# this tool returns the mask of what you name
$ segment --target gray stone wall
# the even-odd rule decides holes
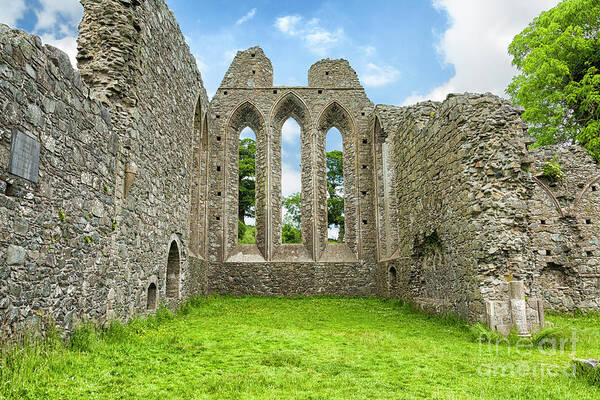
[[[437,312],[452,312],[472,320],[485,320],[485,302],[493,300],[508,300],[508,276],[532,264],[527,249],[527,218],[528,174],[526,170],[531,161],[527,154],[525,143],[526,134],[519,112],[507,102],[490,95],[466,95],[452,95],[441,104],[429,102],[410,107],[377,106],[375,113],[382,125],[383,134],[377,132],[391,147],[391,166],[396,185],[397,221],[379,216],[380,232],[390,224],[398,224],[398,257],[389,257],[389,252],[381,251],[378,272],[378,293],[410,299],[421,307]],[[384,214],[386,199],[380,185],[378,196],[379,212]],[[390,247],[397,235],[387,233],[379,238]],[[382,169],[379,180],[383,180],[390,169]]]
[[[98,101],[90,99],[90,91],[72,67],[66,54],[50,46],[42,46],[40,38],[0,25],[0,184],[0,330],[10,333],[15,327],[37,323],[45,314],[68,328],[75,317],[103,318],[115,299],[115,287],[119,279],[119,261],[113,257],[112,241],[115,236],[113,222],[116,141],[109,112]],[[9,173],[8,167],[11,156],[11,144],[18,131],[40,142],[39,174],[37,184]]]
[[[598,249],[600,233],[600,168],[583,148],[572,146],[560,146],[556,145],[531,150],[535,160],[530,172],[537,179],[529,206],[531,210],[531,217],[529,227],[532,237],[531,249],[535,258],[535,269],[528,274],[531,286],[539,288],[547,308],[559,311],[586,310],[600,310],[600,253]],[[552,179],[543,174],[544,165],[553,160],[559,163],[564,176],[559,179]]]
[[[204,120],[208,110],[208,100],[195,62],[172,14],[161,0],[133,1],[83,1],[84,11],[79,40],[79,71],[74,71],[65,54],[48,46],[43,47],[39,38],[3,27],[0,36],[2,47],[0,63],[3,76],[0,100],[4,111],[1,117],[0,211],[2,215],[0,306],[2,326],[9,330],[48,315],[69,330],[74,319],[84,318],[102,321],[116,317],[123,318],[147,312],[147,290],[152,283],[158,287],[158,301],[174,305],[189,295],[206,289],[206,264],[203,258],[205,227],[203,206],[206,202],[201,177],[206,181],[206,166],[201,155],[207,153],[207,131]],[[39,182],[33,184],[8,173],[12,130],[19,130],[41,142]]]
[[[282,296],[303,296],[326,295],[351,296],[373,296],[375,291],[374,270],[374,265],[362,262],[259,262],[251,262],[245,261],[240,263],[232,262],[210,266],[208,273],[208,293],[243,295]]]
[[[146,289],[151,280],[158,280],[159,301],[176,303],[190,293],[191,277],[188,270],[190,258],[200,258],[200,239],[203,235],[201,204],[203,199],[201,183],[203,143],[203,121],[208,109],[208,101],[195,61],[171,12],[162,0],[131,1],[105,0],[101,1],[83,1],[84,15],[80,27],[78,62],[83,78],[93,89],[93,95],[110,106],[113,113],[119,150],[116,159],[115,212],[117,223],[115,245],[127,286],[117,291],[130,313],[141,310]],[[180,263],[177,273],[171,277],[178,281],[178,290],[167,295],[167,258],[172,241],[178,244]],[[191,248],[192,235],[196,239]]]

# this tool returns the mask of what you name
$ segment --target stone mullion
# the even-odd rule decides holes
[[[264,139],[266,146],[257,146],[257,151],[261,148],[266,148],[266,174],[265,172],[266,180],[263,186],[265,190],[265,212],[266,222],[264,226],[266,242],[264,256],[267,260],[271,260],[273,255],[273,251],[275,247],[273,231],[273,195],[278,189],[273,190],[273,185],[276,180],[273,179],[273,149],[276,147],[272,145],[272,141],[276,139],[270,123],[267,123],[265,129],[266,130]],[[281,180],[279,180],[279,193],[281,189]]]
[[[338,128],[342,133],[343,164],[344,178],[344,228],[345,232],[344,241],[347,246],[356,254],[360,254],[359,246],[357,242],[361,232],[361,227],[357,223],[360,219],[360,214],[359,205],[356,197],[356,193],[360,171],[359,160],[358,155],[352,145],[353,144],[352,137],[356,135],[348,128]],[[353,171],[352,174],[347,172]]]
[[[270,201],[270,168],[269,170],[270,158],[270,141],[267,132],[267,127],[261,124],[261,126],[257,126],[251,127],[255,133],[256,139],[255,178],[255,213],[256,245],[259,250],[265,259],[268,259],[271,250],[270,241],[270,223],[271,219],[269,203]]]
[[[235,218],[237,223],[237,210],[232,214],[229,209],[229,203],[238,204],[238,194],[236,189],[238,185],[233,185],[229,184],[231,179],[230,177],[238,174],[239,162],[239,149],[236,150],[237,157],[232,157],[226,161],[228,153],[233,155],[233,151],[228,151],[229,147],[234,145],[234,138],[232,137],[235,130],[230,128],[226,128],[228,131],[224,138],[225,143],[224,144],[223,161],[229,163],[229,168],[226,168],[223,181],[224,185],[223,190],[225,192],[223,197],[221,200],[221,208],[225,217],[223,223],[223,242],[222,261],[226,260],[231,252],[231,247],[229,233],[231,222],[231,218]]]
[[[317,198],[316,205],[317,214],[315,214],[319,224],[317,228],[318,248],[317,246],[319,252],[318,257],[324,252],[327,245],[327,230],[328,226],[327,222],[327,202],[326,151],[326,139],[327,129],[318,132],[318,139],[315,144],[317,148],[316,154],[316,163],[315,174]],[[319,144],[322,148],[318,148]]]
[[[313,175],[315,170],[313,163],[314,157],[315,129],[312,125],[302,126],[301,135],[301,220],[302,240],[304,245],[315,260],[316,258],[316,252],[315,239],[316,235],[315,200],[315,180]]]
[[[321,139],[320,134],[322,133],[315,128],[311,133],[311,171],[312,201],[311,208],[313,216],[312,225],[313,236],[312,239],[312,247],[313,245],[312,253],[314,260],[318,260],[321,252],[320,237],[321,236],[320,229],[320,217],[318,207],[320,204],[320,192],[318,182],[319,182],[318,177],[319,166],[318,157],[318,144]]]

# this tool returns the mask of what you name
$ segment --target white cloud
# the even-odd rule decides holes
[[[305,35],[305,39],[308,45],[316,48],[329,46],[338,42],[343,33],[341,29],[336,30],[335,32],[331,32],[319,29]]]
[[[282,33],[286,33],[293,36],[297,35],[296,27],[302,19],[300,16],[289,15],[289,16],[280,17],[276,20],[275,25]]]
[[[372,63],[367,63],[367,71],[363,76],[362,74],[361,80],[365,86],[376,87],[380,86],[384,86],[397,80],[400,76],[400,72],[392,66],[385,65],[383,66],[379,66]]]
[[[339,43],[344,38],[344,32],[342,28],[339,28],[334,31],[327,30],[320,26],[319,20],[315,18],[305,22],[301,16],[295,15],[288,15],[276,19],[275,26],[279,31],[289,36],[300,38],[305,44],[309,50],[318,55],[322,56],[326,54],[330,48]]]
[[[282,163],[282,195],[285,197],[301,191],[301,173],[299,169],[291,167],[288,163]]]
[[[290,144],[294,144],[300,141],[301,129],[298,123],[292,118],[285,121],[282,127],[282,135],[283,141]]]
[[[79,1],[80,0],[40,0],[41,8],[35,11],[37,18],[37,22],[35,28],[36,31],[50,29],[54,29],[59,21],[59,17],[63,18],[70,24],[74,25],[78,24],[82,17],[83,13],[83,8]]]
[[[449,93],[460,92],[490,92],[503,96],[505,89],[516,71],[512,65],[507,49],[513,37],[524,29],[541,11],[549,9],[558,4],[559,0],[489,0],[483,1],[461,0],[433,0],[434,6],[439,10],[447,12],[450,22],[450,27],[442,36],[438,45],[438,51],[444,63],[454,65],[455,75],[447,82],[433,89],[426,95],[416,93],[406,99],[403,104],[411,104],[429,99],[439,101],[444,99]]]
[[[18,20],[22,18],[25,12],[26,8],[24,0],[11,0],[3,4],[0,8],[0,23],[6,24],[12,27],[15,27]]]
[[[77,65],[76,59],[77,51],[77,25],[81,19],[83,14],[83,8],[78,0],[39,0],[40,6],[34,12],[37,18],[34,32],[40,36],[44,42],[58,48],[66,53],[75,68]]]
[[[45,44],[49,44],[63,51],[68,55],[73,67],[77,68],[76,54],[77,56],[77,41],[76,37],[70,36],[65,37],[58,39],[53,35],[47,34],[40,37]]]
[[[255,8],[253,8],[245,15],[236,21],[236,25],[240,25],[250,20],[255,16],[257,9]]]
[[[376,47],[366,45],[368,46],[359,46],[359,48],[362,52],[363,51],[365,56],[369,56],[373,55],[376,51]]]

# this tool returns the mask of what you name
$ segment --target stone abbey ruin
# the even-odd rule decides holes
[[[507,101],[489,94],[450,95],[443,103],[427,102],[408,107],[372,104],[347,60],[319,60],[308,70],[308,87],[275,87],[271,62],[257,46],[237,54],[213,99],[209,102],[196,63],[173,16],[163,0],[83,0],[84,16],[79,28],[78,70],[73,69],[66,55],[33,36],[0,24],[0,330],[7,335],[49,317],[68,330],[79,320],[125,319],[153,310],[162,302],[172,307],[194,294],[312,295],[375,296],[404,299],[429,312],[455,314],[506,333],[513,325],[524,335],[544,322],[544,310],[600,310],[600,170],[584,150],[564,145],[527,150],[532,141],[517,109]],[[302,244],[281,244],[282,123],[292,116],[301,127]],[[238,245],[238,148],[240,131],[247,126],[256,133],[256,244]],[[342,132],[345,209],[345,243],[328,243],[325,134],[332,126]],[[563,179],[553,179],[543,172],[550,159],[562,164]]]

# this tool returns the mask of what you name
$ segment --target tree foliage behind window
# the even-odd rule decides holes
[[[343,242],[344,238],[344,196],[343,163],[342,152],[336,150],[327,153],[327,184],[328,198],[327,202],[328,216],[328,227],[336,226],[339,230],[338,242]],[[282,243],[302,243],[301,228],[301,193],[295,193],[291,195],[283,198],[282,202],[285,213],[283,221],[282,234]]]
[[[283,220],[282,235],[282,242],[285,244],[302,243],[301,224],[301,193],[295,193],[291,195],[283,198],[282,202],[285,213]]]
[[[328,226],[339,228],[338,242],[344,242],[344,187],[343,164],[343,152],[336,150],[327,152],[327,182],[328,198],[327,202],[328,220]]]
[[[240,140],[239,145],[239,200],[238,217],[245,225],[245,217],[255,218],[255,166],[256,144],[254,139],[245,138]]]

